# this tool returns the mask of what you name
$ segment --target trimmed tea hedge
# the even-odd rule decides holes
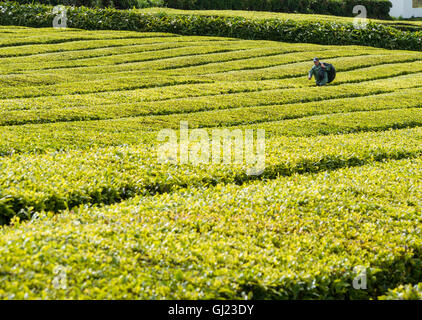
[[[382,296],[378,299],[383,300],[422,300],[422,283],[413,286],[411,285],[401,285],[393,290],[389,290],[387,294],[384,296]]]
[[[169,164],[161,164],[157,162],[157,144],[99,148],[30,155],[13,155],[9,157],[0,158],[2,173],[0,177],[0,219],[7,221],[14,216],[22,218],[31,218],[33,214],[44,210],[55,212],[84,204],[111,204],[134,196],[167,193],[189,186],[208,186],[220,183],[231,183],[242,184],[254,179],[273,179],[279,176],[286,176],[332,170],[347,167],[359,166],[389,160],[408,158],[417,158],[422,156],[422,127],[416,128],[335,136],[299,137],[272,137],[266,140],[266,168],[261,177],[247,176],[243,165],[206,164],[199,166],[193,165],[177,166]]]
[[[39,218],[22,225],[15,218],[11,226],[0,229],[1,284],[0,299],[334,299],[361,299],[376,298],[403,283],[419,283],[422,278],[421,258],[422,238],[420,213],[422,193],[422,181],[417,173],[422,165],[422,159],[406,159],[398,161],[309,175],[299,175],[239,186],[233,185],[218,185],[214,188],[193,188],[153,197],[138,197],[119,204],[97,208],[82,206],[55,216],[43,212],[38,214]],[[367,290],[355,290],[352,284],[362,267],[367,273]],[[59,267],[65,272],[65,281],[60,289],[54,283]]]
[[[171,8],[196,10],[207,9],[230,10],[250,10],[261,11],[284,12],[314,13],[323,14],[328,14],[340,16],[352,16],[354,6],[359,5],[364,5],[367,9],[368,17],[375,18],[389,18],[389,12],[392,5],[390,1],[384,0],[165,0],[165,4]]]
[[[234,17],[156,13],[157,14],[139,12],[132,10],[99,9],[80,8],[68,8],[67,15],[67,21],[68,27],[84,29],[103,29],[163,32],[168,32],[186,35],[209,35],[234,37],[248,39],[259,39],[292,42],[345,45],[357,44],[392,49],[422,50],[422,32],[401,31],[394,28],[375,23],[369,22],[365,29],[356,29],[352,23],[345,23],[322,21],[302,21],[270,19],[263,20]],[[0,6],[0,24],[39,27],[51,27],[54,16],[52,7],[34,4],[22,5],[12,2],[2,2]]]
[[[186,114],[194,112],[240,108],[245,107],[268,106],[279,104],[287,104],[307,102],[324,101],[341,98],[373,95],[417,87],[422,87],[422,78],[420,74],[411,75],[354,84],[355,83],[333,86],[328,91],[322,91],[316,87],[311,87],[255,91],[248,93],[243,92],[237,93],[180,98],[146,102],[137,101],[136,94],[116,95],[111,97],[97,93],[89,97],[79,96],[47,97],[24,101],[26,109],[22,110],[22,100],[6,100],[0,104],[6,105],[3,109],[10,108],[0,113],[0,125],[18,125],[32,123],[43,123],[65,121],[94,120],[152,115],[181,114]]]
[[[422,53],[415,51],[399,51],[356,46],[334,46],[177,35],[169,33],[147,33],[123,31],[90,31],[75,29],[0,27],[0,299],[329,299],[410,299],[420,297],[420,287],[411,287],[422,281],[421,201],[422,197]],[[189,121],[189,128],[266,129],[266,168],[261,176],[246,176],[247,164],[186,165],[157,162],[157,132],[164,128],[179,130],[180,121]],[[306,78],[314,55],[335,64],[339,72],[336,82],[325,88],[318,88]],[[367,269],[367,290],[357,290],[352,287],[358,265]],[[57,274],[65,272],[65,281],[58,283]]]

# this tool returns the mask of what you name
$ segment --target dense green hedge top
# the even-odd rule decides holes
[[[55,5],[59,4],[102,8],[109,7],[113,7],[121,9],[138,8],[166,6],[172,8],[195,10],[199,9],[238,10],[270,11],[275,12],[321,13],[342,16],[353,16],[353,8],[357,5],[362,5],[366,7],[368,11],[368,17],[377,18],[389,18],[389,11],[391,7],[390,1],[386,0],[16,0],[20,3],[38,3],[50,5]]]
[[[274,19],[262,19],[237,17],[212,16],[193,14],[145,13],[134,10],[124,10],[75,7],[68,7],[67,14],[67,27],[95,30],[130,30],[146,32],[167,32],[185,35],[205,35],[234,37],[246,39],[259,39],[280,41],[340,45],[363,45],[391,49],[422,50],[422,31],[413,32],[401,31],[394,28],[371,22],[364,28],[357,28],[351,23],[347,23],[324,21],[302,21]],[[53,13],[52,7],[36,4],[20,4],[13,2],[2,2],[0,6],[0,24],[36,27],[51,27],[56,14]]]
[[[362,5],[367,8],[369,17],[378,18],[388,18],[390,9],[392,5],[390,1],[386,0],[165,0],[165,4],[170,8],[187,9],[197,9],[242,10],[269,11],[278,12],[289,12],[310,13],[329,14],[343,16],[352,16],[354,6],[358,5]]]
[[[422,300],[422,282],[415,285],[401,285],[393,290],[389,290],[387,294],[378,298],[381,300]]]
[[[18,2],[24,4],[38,3],[48,5],[61,5],[76,6],[97,7],[104,8],[108,7],[112,7],[120,9],[126,9],[135,7],[137,8],[156,7],[164,5],[164,0],[15,0]]]

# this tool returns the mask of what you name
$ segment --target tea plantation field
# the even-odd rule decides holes
[[[384,299],[418,298],[422,296],[422,161],[422,52],[354,46],[334,46],[140,32],[37,29],[9,26],[0,28],[0,240],[0,299]],[[247,176],[242,164],[225,165],[161,164],[157,160],[158,132],[162,129],[178,129],[181,121],[187,121],[190,128],[266,129],[266,167],[261,176]],[[318,87],[306,77],[315,56],[335,65],[338,73],[335,82],[326,87]],[[366,289],[356,289],[352,284],[363,268],[367,279]]]

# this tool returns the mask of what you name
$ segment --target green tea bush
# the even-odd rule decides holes
[[[399,30],[394,28],[371,22],[363,29],[356,29],[352,23],[346,23],[322,21],[304,21],[269,19],[248,19],[240,17],[234,17],[156,13],[144,13],[131,10],[99,9],[82,8],[69,8],[67,12],[67,22],[69,27],[94,30],[102,29],[143,31],[152,32],[168,32],[186,35],[208,35],[234,37],[248,39],[259,39],[292,42],[302,42],[324,44],[349,45],[354,44],[394,49],[422,50],[422,31],[412,32]],[[0,24],[39,27],[51,27],[54,16],[51,7],[34,4],[20,4],[13,2],[2,2],[0,6]]]
[[[82,206],[55,216],[41,211],[36,219],[23,224],[14,218],[13,224],[0,230],[1,281],[0,299],[363,299],[376,298],[403,283],[418,283],[422,278],[421,258],[422,254],[421,208],[422,182],[419,175],[422,162],[420,158],[394,161],[356,168],[347,168],[315,174],[286,177],[239,186],[231,184],[186,189],[153,197],[138,197],[110,206],[97,207]],[[367,276],[367,290],[356,290],[353,286],[357,266],[365,268]],[[66,287],[59,289],[54,287],[55,269],[62,266],[66,273]]]
[[[56,212],[65,209],[70,209],[81,204],[111,204],[138,195],[149,195],[171,192],[187,186],[208,186],[220,183],[233,183],[240,184],[257,179],[273,179],[279,176],[290,176],[297,173],[304,174],[356,166],[393,159],[416,158],[422,156],[422,128],[363,133],[336,136],[298,137],[272,137],[266,141],[267,165],[261,177],[247,176],[244,165],[187,165],[183,166],[157,162],[157,144],[96,148],[63,152],[54,151],[43,154],[26,155],[18,154],[0,159],[0,165],[3,174],[0,178],[1,196],[0,205],[7,209],[0,214],[6,219],[16,215],[22,218],[29,218],[35,213],[43,210]]]
[[[422,197],[422,54],[416,51],[399,51],[357,46],[331,46],[196,36],[180,36],[170,33],[151,33],[0,26],[0,299],[418,299],[421,295],[422,261],[421,201]],[[157,163],[157,132],[164,128],[179,130],[181,121],[189,121],[189,128],[230,127],[234,129],[266,129],[266,168],[261,176],[247,176],[246,165]],[[317,88],[306,76],[315,55],[334,63],[340,71],[335,83],[326,88]],[[353,286],[357,265],[367,270],[367,290],[356,290]],[[57,288],[57,268],[64,270],[65,281]]]
[[[6,100],[1,103],[5,105],[4,111],[0,112],[0,125],[18,125],[32,123],[43,123],[65,121],[111,119],[116,118],[153,115],[164,115],[177,113],[186,114],[194,112],[240,108],[245,107],[268,106],[307,102],[324,101],[341,98],[365,96],[396,91],[416,87],[422,87],[422,77],[418,74],[405,76],[364,82],[357,84],[351,83],[332,87],[327,91],[322,91],[316,87],[293,88],[257,91],[248,93],[242,92],[218,95],[189,97],[151,101],[142,101],[142,96],[137,98],[137,92],[130,96],[133,102],[128,102],[129,95],[123,91],[124,95],[95,94],[86,97],[82,96],[42,97],[40,99],[24,100],[26,108],[22,109],[22,99]],[[172,84],[195,83],[195,78],[179,79],[177,83],[171,78],[162,80],[161,84]]]
[[[413,286],[411,285],[401,285],[395,289],[389,290],[387,294],[378,298],[381,300],[422,300],[422,283]]]

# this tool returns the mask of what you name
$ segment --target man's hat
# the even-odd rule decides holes
[[[315,57],[313,60],[314,62],[319,61],[319,59]]]

